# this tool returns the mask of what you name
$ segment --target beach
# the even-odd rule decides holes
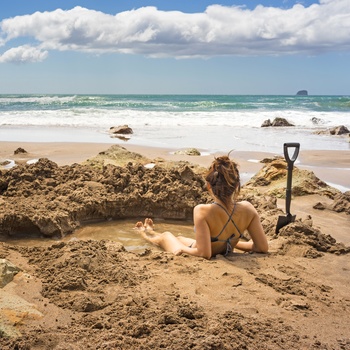
[[[181,155],[173,154],[180,149],[173,148],[157,147],[146,145],[130,144],[126,142],[108,142],[30,142],[16,141],[0,142],[0,159],[16,159],[20,161],[21,157],[25,162],[31,159],[48,158],[60,165],[70,165],[74,163],[79,163],[97,155],[100,152],[115,144],[125,147],[129,150],[135,152],[140,153],[151,159],[159,157],[172,161],[182,160],[194,162],[207,168],[215,156],[229,153],[224,151],[208,153],[206,149],[200,156]],[[324,181],[342,190],[343,192],[350,189],[350,150],[303,150],[302,147],[296,163],[301,168],[311,170]],[[259,162],[266,157],[283,156],[283,150],[281,144],[281,152],[243,151],[233,151],[231,154],[233,159],[237,160],[245,181],[257,172],[263,166]],[[20,147],[26,150],[28,154],[20,154],[14,157],[14,151]]]
[[[173,256],[154,247],[148,247],[140,252],[130,252],[119,243],[107,240],[82,239],[53,239],[51,243],[27,246],[13,245],[7,240],[0,244],[0,259],[5,259],[18,268],[10,282],[0,289],[1,305],[1,324],[0,343],[2,349],[24,348],[81,349],[153,349],[157,348],[182,349],[349,349],[350,303],[348,293],[350,263],[348,254],[350,242],[348,230],[350,219],[346,212],[336,211],[331,197],[344,196],[345,191],[322,185],[322,180],[347,190],[350,164],[350,151],[344,150],[300,151],[293,185],[300,190],[307,189],[311,194],[293,194],[292,211],[297,217],[297,222],[287,225],[286,230],[276,237],[273,226],[276,215],[284,215],[283,185],[285,177],[278,183],[261,188],[250,179],[266,165],[260,160],[276,157],[275,153],[256,151],[234,151],[233,156],[239,164],[243,185],[243,195],[249,198],[253,192],[269,241],[269,254],[243,254],[237,251],[226,257],[220,255],[209,260],[186,256]],[[124,161],[123,169],[129,168],[131,182],[119,197],[138,221],[156,204],[148,194],[143,200],[144,208],[133,202],[137,185],[159,186],[162,179],[177,173],[184,174],[184,183],[176,190],[182,192],[168,205],[164,201],[162,213],[179,210],[186,193],[189,217],[191,213],[191,192],[196,193],[194,183],[198,183],[197,168],[207,167],[215,156],[226,152],[205,152],[200,156],[175,154],[176,148],[160,148],[114,141],[109,143],[59,142],[1,142],[0,159],[12,159],[29,170],[14,173],[12,179],[20,182],[11,189],[13,198],[1,196],[0,208],[10,208],[12,215],[22,215],[33,206],[37,208],[37,223],[52,217],[52,223],[43,221],[43,229],[59,221],[64,228],[66,213],[84,210],[86,216],[103,209],[100,215],[107,215],[109,198],[113,207],[112,191],[107,197],[101,184],[110,181],[92,168],[102,160],[106,177],[114,169],[110,159]],[[50,179],[54,179],[61,198],[50,198],[49,180],[31,185],[27,182],[33,174],[41,174],[44,168]],[[277,208],[271,209],[271,193],[278,193]],[[187,182],[189,170],[196,180]],[[316,203],[323,203],[323,210],[314,208]],[[19,148],[25,149],[26,153],[13,154]],[[147,170],[147,164],[156,164],[156,168]],[[310,168],[317,176],[317,180],[309,175]],[[168,190],[173,193],[173,184],[168,184]],[[33,165],[24,165],[44,158]],[[22,172],[26,175],[20,180]]]
[[[0,100],[0,263],[2,272],[0,294],[0,349],[253,349],[350,349],[349,326],[350,216],[350,152],[348,135],[331,135],[328,130],[342,124],[348,126],[349,98],[340,96],[299,96],[93,95],[1,95]],[[211,202],[203,177],[214,157],[229,153],[239,166],[242,187],[239,200],[249,200],[258,212],[269,243],[269,254],[244,254],[236,250],[227,256],[219,255],[208,260],[184,255],[174,256],[144,241],[133,225],[149,217],[154,219],[156,229],[194,237],[192,216],[194,205]],[[278,217],[286,215],[285,200],[287,170],[282,147],[287,142],[300,143],[300,152],[293,169],[291,212],[297,218],[275,234]],[[294,126],[261,128],[263,122],[278,117],[285,117]],[[109,127],[126,125],[133,130],[129,135],[112,135]],[[189,155],[183,152],[193,149],[201,155]]]

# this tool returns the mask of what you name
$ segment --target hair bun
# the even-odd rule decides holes
[[[216,159],[219,165],[225,165],[225,166],[229,164],[230,162],[230,161],[229,157],[225,156],[223,156],[216,158]]]

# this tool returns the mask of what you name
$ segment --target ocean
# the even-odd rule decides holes
[[[300,142],[301,149],[342,150],[349,150],[349,140],[344,137],[325,135],[316,135],[315,131],[342,125],[350,128],[350,96],[300,96],[242,95],[0,95],[0,141],[57,142],[93,142],[110,143],[115,141],[108,132],[111,126],[127,125],[134,130],[130,138],[115,139],[116,143],[124,143],[176,149],[194,147],[209,153],[220,151],[238,150],[280,152],[284,142]],[[261,128],[262,123],[269,118],[272,122],[277,117],[286,118],[294,127],[275,127]]]

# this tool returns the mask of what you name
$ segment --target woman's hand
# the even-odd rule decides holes
[[[182,255],[183,251],[181,248],[179,249],[178,249],[174,251],[174,255],[179,256],[177,255]]]

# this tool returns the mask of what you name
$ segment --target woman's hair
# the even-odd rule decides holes
[[[238,165],[227,156],[220,156],[222,157],[215,158],[209,169],[205,179],[210,185],[212,190],[213,194],[227,205],[228,205],[233,196],[234,199],[238,196],[240,189],[240,177],[238,169]]]

